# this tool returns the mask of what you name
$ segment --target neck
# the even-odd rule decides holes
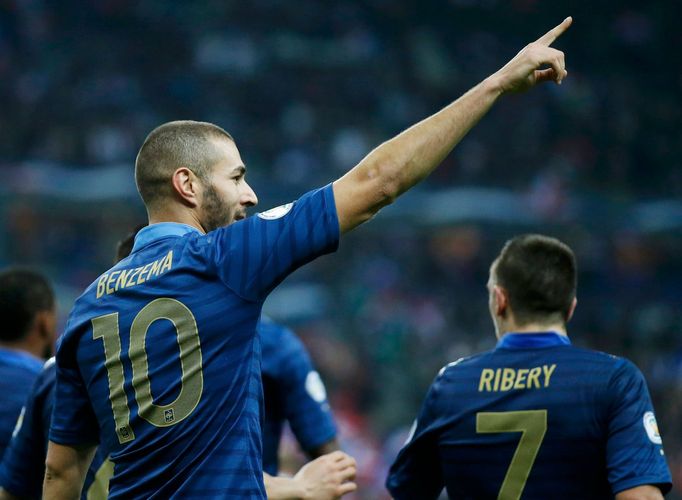
[[[551,331],[567,337],[567,332],[565,324],[561,323],[534,323],[519,325],[511,322],[507,324],[501,325],[499,330],[503,335],[507,333],[530,334],[534,333]]]
[[[205,234],[206,232],[195,213],[186,210],[182,210],[166,209],[168,210],[160,211],[148,212],[149,224],[153,224],[165,222],[169,222],[185,224],[193,227],[197,229],[202,233]]]
[[[36,342],[32,342],[26,339],[23,339],[18,341],[4,341],[0,342],[0,347],[7,349],[24,352],[32,355],[37,358],[42,359],[44,352],[44,346],[40,345]]]

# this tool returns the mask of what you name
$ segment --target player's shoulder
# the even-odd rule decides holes
[[[478,368],[479,365],[483,365],[487,362],[494,351],[491,350],[479,353],[474,355],[463,357],[447,364],[440,369],[436,378],[446,378],[455,376],[467,370],[474,368]]]
[[[297,349],[301,347],[301,341],[291,329],[278,323],[263,314],[259,321],[257,329],[261,337],[261,341],[264,348],[269,345],[276,346],[279,351],[286,350]]]
[[[606,352],[578,346],[570,345],[562,350],[561,354],[567,358],[577,361],[583,361],[592,365],[601,365],[614,370],[619,369],[638,369],[631,361],[626,358]]]

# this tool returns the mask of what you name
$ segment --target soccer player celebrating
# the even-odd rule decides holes
[[[608,354],[572,347],[565,328],[576,307],[576,261],[571,249],[556,239],[538,235],[526,235],[509,240],[491,266],[488,284],[489,304],[498,342],[495,350],[457,361],[444,367],[430,388],[410,438],[392,466],[386,484],[395,499],[436,499],[445,486],[450,498],[551,499],[596,499],[639,500],[659,499],[672,485],[646,384],[640,371],[629,361]]]
[[[98,278],[75,303],[57,352],[57,390],[46,465],[44,493],[47,500],[77,498],[92,454],[99,440],[109,450],[116,469],[110,484],[110,498],[227,498],[266,498],[262,475],[261,437],[262,391],[256,329],[263,303],[270,291],[294,270],[317,257],[336,250],[340,235],[368,220],[435,169],[462,138],[504,93],[525,90],[543,81],[561,82],[566,76],[563,53],[549,45],[571,25],[570,18],[522,50],[502,68],[448,106],[376,148],[342,178],[293,202],[246,219],[244,212],[258,200],[245,179],[245,167],[232,137],[216,125],[189,121],[166,123],[150,133],[138,153],[135,178],[151,224],[139,232],[131,255]]]
[[[0,275],[0,316],[4,320],[0,332],[0,459],[10,440],[25,400],[43,365],[45,357],[51,356],[56,335],[56,315],[54,294],[48,281],[44,276],[32,271],[15,268],[4,270]]]

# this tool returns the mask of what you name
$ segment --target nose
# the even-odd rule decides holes
[[[248,183],[244,182],[244,189],[242,193],[241,200],[242,205],[250,207],[257,205],[258,199],[255,193]]]

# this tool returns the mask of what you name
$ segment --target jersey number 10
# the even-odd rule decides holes
[[[152,301],[139,311],[132,322],[130,332],[130,346],[128,354],[132,367],[132,385],[139,416],[156,427],[166,427],[174,425],[188,417],[194,410],[201,399],[203,388],[202,354],[196,321],[191,311],[179,301],[169,298],[160,298]],[[165,319],[173,323],[176,332],[182,372],[180,393],[174,401],[166,405],[157,405],[153,401],[149,376],[148,358],[145,346],[147,332],[152,323],[161,319]],[[135,440],[135,435],[130,425],[130,408],[124,386],[124,372],[121,356],[122,351],[118,320],[119,313],[112,313],[92,319],[93,339],[102,339],[105,353],[105,365],[108,377],[109,395],[118,439],[121,444]]]

